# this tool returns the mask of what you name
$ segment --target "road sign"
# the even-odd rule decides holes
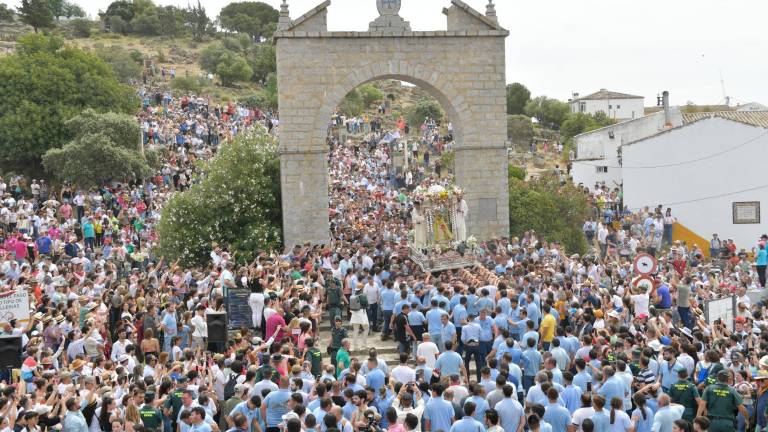
[[[634,267],[635,273],[645,276],[650,275],[656,273],[657,269],[658,263],[655,257],[649,254],[645,253],[641,253],[635,258],[634,263]]]
[[[644,275],[637,278],[633,280],[633,286],[637,288],[642,289],[646,292],[650,292],[654,286],[654,279],[649,276]]]

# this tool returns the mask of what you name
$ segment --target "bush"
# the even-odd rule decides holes
[[[118,46],[113,46],[108,48],[102,47],[95,47],[96,55],[110,66],[119,80],[124,83],[128,83],[132,80],[136,80],[140,78],[142,74],[143,68],[141,57],[138,62],[133,54]]]
[[[587,250],[587,243],[582,230],[583,221],[589,216],[589,206],[586,196],[570,182],[562,183],[557,175],[551,174],[544,175],[538,179],[526,182],[513,175],[510,169],[509,186],[509,202],[510,236],[520,237],[525,231],[533,229],[538,233],[538,237],[551,242],[556,241],[562,244],[567,253],[577,253],[584,254]]]
[[[339,110],[347,116],[357,116],[362,114],[364,108],[363,103],[362,97],[357,89],[352,89],[344,98],[339,105]]]
[[[507,118],[507,127],[508,137],[511,141],[513,145],[519,148],[527,147],[534,135],[533,126],[531,118],[524,115],[509,115]]]
[[[72,29],[72,33],[74,37],[82,38],[86,38],[90,37],[92,29],[92,22],[86,19],[78,18],[70,21],[70,24]]]
[[[366,108],[370,107],[374,103],[383,100],[384,96],[383,92],[374,86],[370,84],[364,84],[366,85],[360,86],[358,90],[362,98],[364,107]]]
[[[202,89],[202,85],[199,79],[194,77],[177,77],[171,81],[171,86],[173,90],[175,90],[177,95],[192,94],[200,94]]]
[[[130,27],[129,23],[119,16],[111,16],[106,20],[109,26],[109,30],[114,33],[126,34],[130,32]]]
[[[171,260],[179,259],[183,265],[191,266],[208,262],[212,242],[224,245],[237,254],[238,259],[251,261],[256,250],[276,250],[281,248],[282,217],[280,183],[280,166],[276,142],[263,128],[237,137],[231,144],[224,146],[214,159],[204,165],[197,182],[187,191],[175,194],[163,209],[158,229],[160,239],[159,254]]]
[[[269,95],[264,92],[258,92],[239,98],[238,102],[243,105],[252,108],[256,108],[263,109],[270,106]]]
[[[520,180],[525,180],[527,176],[527,172],[526,168],[522,167],[515,166],[510,164],[509,166],[508,164],[508,175],[510,178],[514,178]]]
[[[216,68],[216,71],[220,78],[223,86],[232,86],[235,82],[248,80],[253,76],[253,71],[244,58],[238,55],[230,54],[228,53],[220,58],[220,61]]]

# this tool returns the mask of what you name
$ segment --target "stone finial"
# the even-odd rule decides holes
[[[280,7],[280,12],[277,29],[280,30],[286,30],[290,28],[291,24],[290,14],[289,10],[289,6],[287,0],[283,0],[283,1]]]
[[[498,20],[493,0],[488,0],[488,4],[486,7],[486,17],[492,20],[493,21],[498,23]]]
[[[380,16],[374,21],[369,24],[369,32],[396,31],[411,31],[410,23],[398,15],[401,8],[401,0],[377,0],[376,3]]]

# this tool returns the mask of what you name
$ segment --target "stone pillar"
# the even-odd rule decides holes
[[[473,235],[480,240],[509,236],[509,209],[506,147],[494,148],[490,146],[473,148],[462,148],[458,145],[455,149],[455,168],[457,183],[465,192],[467,203],[469,207],[468,228],[468,235]]]
[[[301,150],[299,151],[282,151],[280,156],[281,162],[281,177],[284,243],[286,250],[309,241],[313,244],[329,244],[330,237],[328,203],[328,183],[327,150]]]

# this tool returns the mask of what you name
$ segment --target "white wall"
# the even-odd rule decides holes
[[[581,183],[593,190],[596,181],[603,181],[612,186],[614,181],[621,183],[622,172],[621,168],[611,168],[618,167],[617,149],[620,144],[627,143],[651,136],[664,129],[665,121],[664,112],[658,112],[641,118],[620,123],[576,136],[574,142],[577,150],[576,154],[577,160],[573,162],[572,175],[574,183]],[[682,122],[682,114],[678,108],[671,108],[671,123],[673,127],[680,126]],[[608,173],[596,173],[595,165],[608,166]],[[614,139],[609,138],[612,131]]]
[[[581,112],[580,105],[583,101],[586,104],[584,112],[588,114],[595,114],[601,111],[605,113],[611,118],[624,120],[638,118],[644,116],[644,99],[638,98],[633,99],[597,100],[578,100],[571,102],[571,110],[576,113]]]
[[[739,248],[752,248],[761,234],[768,232],[768,187],[736,194],[731,193],[768,184],[765,156],[768,152],[768,130],[715,117],[696,122],[623,147],[624,202],[632,209],[660,204],[670,208],[681,223],[708,240],[714,232],[724,239],[733,238]],[[732,223],[732,203],[740,201],[761,201],[761,224],[737,225]],[[674,165],[650,169],[641,169],[636,167]],[[707,159],[695,162],[689,161],[703,158]]]

